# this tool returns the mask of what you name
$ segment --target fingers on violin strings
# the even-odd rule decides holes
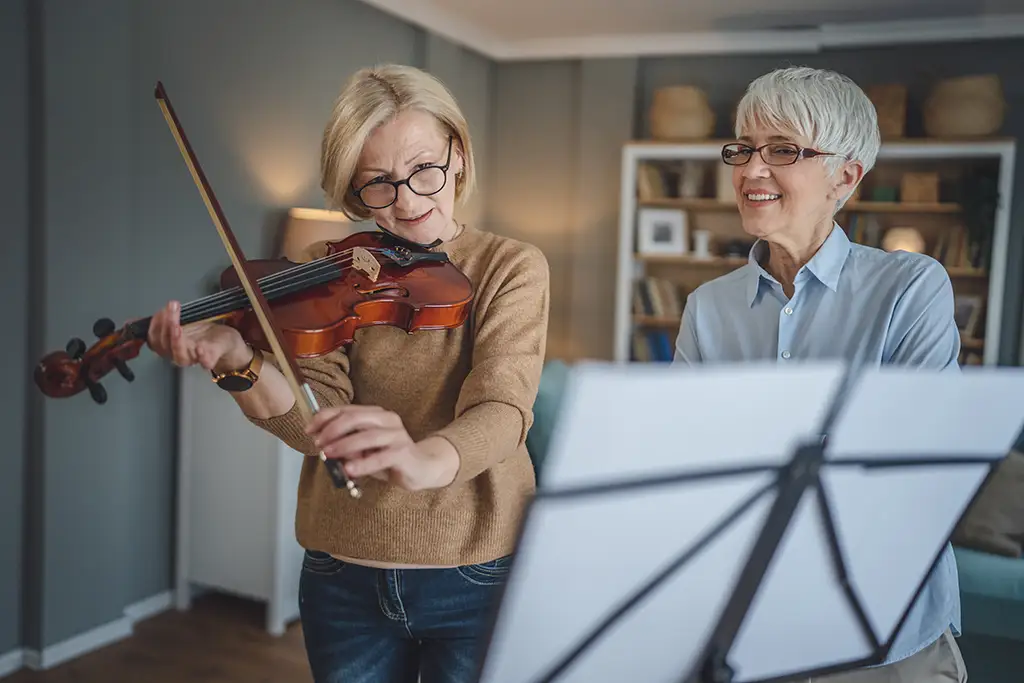
[[[175,323],[172,327],[170,344],[173,360],[177,365],[184,366],[192,365],[196,362],[195,345],[184,335],[180,326]]]
[[[171,309],[170,303],[154,315],[151,322],[149,336],[152,348],[160,354],[166,356],[172,356],[172,334],[174,318]]]

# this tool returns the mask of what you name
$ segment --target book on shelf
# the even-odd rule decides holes
[[[671,362],[674,356],[675,340],[674,335],[665,329],[658,329],[636,328],[633,333],[632,354],[634,360],[640,362]]]
[[[662,278],[648,276],[635,280],[634,285],[633,310],[636,315],[678,320],[682,317],[683,299],[679,286],[672,281]]]
[[[681,320],[683,307],[683,297],[681,289],[675,282],[664,278],[648,276],[635,280],[634,285],[633,312],[640,319],[633,332],[632,355],[634,360],[642,362],[656,361],[667,362],[672,360],[674,352],[674,330]],[[645,325],[642,318],[649,319]]]

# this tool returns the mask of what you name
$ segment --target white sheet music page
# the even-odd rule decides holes
[[[844,375],[843,365],[823,363],[792,366],[757,363],[700,367],[586,364],[573,370],[542,478],[543,486],[524,527],[487,656],[482,683],[532,683],[578,651],[557,681],[588,683],[633,681],[677,683],[702,651],[775,498],[776,468],[791,458],[797,445],[817,437]],[[819,596],[803,591],[810,609]],[[586,485],[600,485],[600,489],[579,493]],[[651,592],[630,603],[648,585]],[[646,481],[648,486],[615,486]]]
[[[948,541],[950,535],[991,468],[1009,452],[1020,432],[1024,415],[1024,372],[1019,368],[964,368],[962,372],[925,372],[912,368],[890,366],[866,371],[858,380],[828,438],[828,464],[822,476],[834,516],[840,546],[855,589],[862,598],[869,621],[883,641],[890,637]]]
[[[541,487],[553,489],[748,465],[778,465],[790,457],[796,445],[819,431],[845,370],[840,363],[809,363],[796,366],[781,366],[773,362],[701,366],[583,363],[572,370],[545,466]]]

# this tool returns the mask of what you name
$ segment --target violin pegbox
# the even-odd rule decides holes
[[[86,389],[97,404],[105,404],[108,395],[99,380],[114,369],[127,381],[132,382],[135,378],[134,372],[127,366],[127,361],[137,356],[140,348],[145,342],[145,335],[135,336],[128,328],[117,330],[113,321],[108,318],[100,318],[93,324],[93,333],[99,340],[89,348],[81,338],[75,337],[69,340],[64,351],[57,351],[48,354],[41,359],[34,370],[34,380],[44,394],[53,397],[66,397]]]
[[[380,265],[376,258],[365,248],[360,246],[357,246],[352,248],[352,267],[364,273],[371,282],[376,282],[380,273]]]

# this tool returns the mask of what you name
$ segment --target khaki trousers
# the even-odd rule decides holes
[[[862,669],[813,679],[807,683],[967,683],[967,671],[960,650],[951,632],[947,630],[938,640],[913,656],[886,666]]]

